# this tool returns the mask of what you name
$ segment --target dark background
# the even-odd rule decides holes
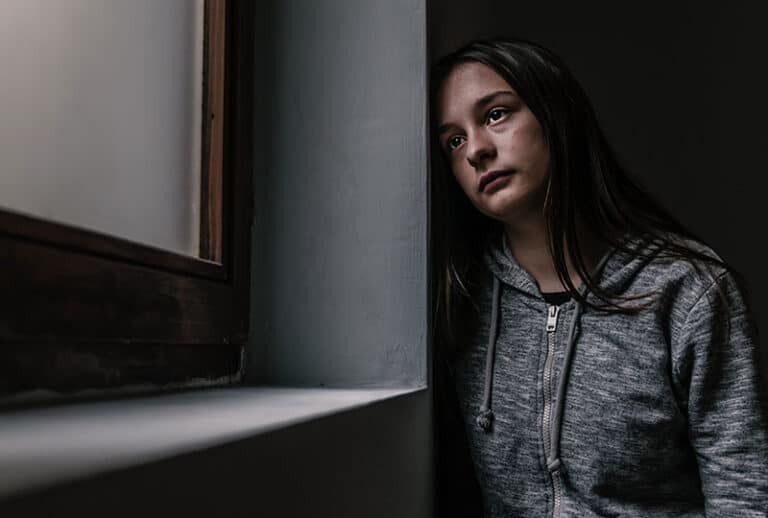
[[[604,130],[625,167],[638,178],[690,229],[702,237],[720,256],[741,271],[747,279],[759,329],[768,329],[768,276],[763,266],[768,260],[765,243],[763,178],[768,172],[768,98],[768,78],[764,55],[768,45],[763,8],[743,3],[654,3],[537,1],[533,2],[432,0],[429,4],[429,43],[432,60],[474,38],[497,36],[519,36],[547,46],[562,56],[591,98]]]

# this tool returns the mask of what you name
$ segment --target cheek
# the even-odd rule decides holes
[[[526,168],[533,173],[536,177],[546,176],[549,170],[550,156],[549,149],[540,132],[535,130],[525,134],[525,138],[520,139],[518,147],[519,156],[524,160]]]
[[[542,129],[537,125],[531,136],[531,145],[537,160],[545,169],[548,169],[550,153],[549,152],[549,147],[544,137]]]

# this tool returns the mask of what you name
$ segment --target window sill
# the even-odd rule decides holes
[[[333,389],[323,388],[235,387],[108,401],[84,402],[40,408],[16,409],[0,413],[0,499],[116,470],[128,468],[219,445],[423,390],[426,388]]]

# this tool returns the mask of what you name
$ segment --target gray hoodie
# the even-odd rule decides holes
[[[572,299],[560,306],[548,306],[532,276],[520,267],[502,240],[486,256],[489,273],[478,300],[481,313],[479,332],[454,360],[452,368],[458,402],[487,517],[759,517],[768,517],[768,425],[765,381],[760,377],[756,327],[743,294],[730,273],[715,271],[719,282],[684,260],[660,257],[660,246],[624,236],[628,246],[653,251],[652,259],[613,249],[605,255],[595,270],[598,285],[613,294],[634,296],[655,290],[661,293],[653,307],[634,315],[601,313]],[[726,309],[717,287],[722,287],[730,309]],[[715,256],[709,248],[694,244],[696,249]],[[590,302],[601,302],[581,287]]]

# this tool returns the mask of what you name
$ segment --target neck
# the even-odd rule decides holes
[[[537,283],[541,292],[555,292],[568,290],[559,278],[553,260],[548,248],[544,218],[542,213],[541,217],[532,218],[522,222],[517,220],[514,224],[504,223],[505,235],[511,251],[519,265],[533,276]],[[577,224],[577,229],[580,246],[585,257],[582,258],[588,270],[592,269],[605,251],[605,244],[599,243],[593,234],[589,232],[581,225]],[[576,271],[571,258],[566,249],[565,254],[566,264],[569,277],[573,285],[578,288],[582,284],[583,280]]]

